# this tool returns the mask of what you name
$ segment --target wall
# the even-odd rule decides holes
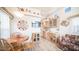
[[[27,21],[28,25],[28,29],[24,31],[19,30],[17,27],[17,23],[19,19],[19,18],[20,17],[16,17],[16,15],[12,21],[11,19],[11,34],[15,32],[19,32],[23,34],[24,35],[29,36],[29,40],[26,42],[30,42],[31,40],[32,34],[33,32],[38,33],[40,32],[40,28],[33,28],[32,26],[32,22],[39,21],[41,21],[41,17],[38,17],[41,15],[37,16],[32,14],[27,14],[29,15],[26,15],[21,18],[20,19],[22,19],[26,21]],[[35,10],[35,12],[39,12],[40,14],[40,11],[39,10]],[[32,10],[34,11],[33,8]]]
[[[74,24],[75,21],[78,22],[78,17],[77,19],[73,18],[68,20],[70,20],[70,23],[68,27],[66,27],[60,26],[60,31],[61,35],[67,34],[78,35],[79,35],[76,31],[75,33],[75,26],[74,28],[75,22]],[[72,17],[79,14],[79,8],[72,7],[70,11],[69,11],[65,13],[64,11],[64,16],[61,17],[66,17],[64,18],[66,21],[67,18]],[[63,7],[63,9],[64,9],[64,8]],[[62,21],[62,20],[61,19],[61,21]]]
[[[58,15],[59,16],[59,20],[58,18],[60,24],[63,20],[67,20],[67,18],[72,17],[76,15],[79,15],[79,8],[75,7],[72,7],[70,10],[65,12],[65,9],[67,8],[62,8],[56,11],[51,15],[49,17],[53,16],[54,15]],[[76,32],[75,34],[74,31],[75,33],[74,29],[74,25],[73,27],[74,21],[70,20],[70,25],[67,27],[62,26],[59,24],[60,25],[56,28],[51,28],[51,32],[54,32],[61,35],[61,36],[67,34],[72,34],[79,35],[79,33]],[[78,21],[78,20],[73,19],[73,20]],[[59,31],[57,30],[59,27]],[[77,17],[77,19],[78,19],[78,18]]]

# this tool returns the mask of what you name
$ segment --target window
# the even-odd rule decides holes
[[[79,35],[79,17],[76,17],[71,19],[72,21],[71,27],[72,29],[72,33],[78,35]],[[70,29],[70,28],[69,27],[69,29]]]
[[[10,36],[10,25],[9,20],[10,22],[9,16],[5,13],[0,11],[0,37],[3,38],[9,38]]]
[[[38,21],[36,21],[32,23],[32,27],[35,28],[37,28],[41,26],[41,23]]]

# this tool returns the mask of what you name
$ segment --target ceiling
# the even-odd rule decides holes
[[[60,8],[58,7],[30,7],[30,8],[39,10],[41,12],[41,16],[44,17],[46,17],[52,13],[56,10]],[[17,12],[17,7],[8,7],[4,8],[6,9],[13,15],[15,14],[13,14],[16,10]]]
[[[60,8],[58,7],[32,7],[41,11],[41,15],[44,17],[46,17],[58,9]]]

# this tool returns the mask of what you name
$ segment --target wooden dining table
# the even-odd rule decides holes
[[[27,40],[28,38],[25,39],[24,37],[20,38],[11,38],[7,40],[14,48],[14,51],[22,51],[26,50],[31,49],[34,47],[34,43],[32,42],[27,42]],[[26,41],[26,42],[25,43],[25,41]]]

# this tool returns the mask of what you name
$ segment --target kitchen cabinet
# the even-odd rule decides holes
[[[45,28],[49,28],[50,26],[50,21],[48,20],[42,20],[42,27]]]
[[[42,27],[45,28],[56,28],[58,25],[58,21],[59,23],[58,19],[50,18],[42,20]]]
[[[55,42],[56,44],[57,40],[56,35],[57,34],[46,31],[42,31],[42,36],[43,38],[48,40],[52,42]]]

